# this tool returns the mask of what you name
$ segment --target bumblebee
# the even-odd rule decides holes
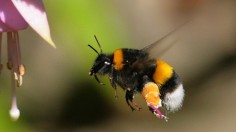
[[[135,93],[140,93],[144,98],[150,111],[154,114],[161,119],[168,119],[166,115],[162,114],[162,112],[158,108],[162,107],[168,111],[174,112],[180,109],[182,105],[184,98],[184,91],[182,83],[179,76],[175,71],[173,67],[164,61],[151,58],[149,54],[149,50],[156,45],[166,38],[178,29],[176,29],[163,37],[153,44],[149,45],[142,49],[136,49],[122,48],[116,49],[113,53],[109,54],[104,54],[98,39],[94,36],[100,49],[100,53],[94,48],[90,45],[87,45],[94,50],[98,55],[89,73],[90,76],[94,76],[97,81],[102,84],[98,79],[97,75],[108,75],[110,82],[112,86],[115,90],[115,96],[117,96],[116,91],[117,85],[126,91],[125,98],[127,103],[132,110],[140,110],[140,107],[133,101]]]

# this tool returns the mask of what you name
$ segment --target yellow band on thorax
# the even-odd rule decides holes
[[[124,65],[123,62],[124,62],[124,58],[122,49],[118,49],[114,51],[113,62],[115,70],[121,70],[122,69]]]

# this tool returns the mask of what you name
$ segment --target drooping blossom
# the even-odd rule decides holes
[[[17,106],[16,91],[16,87],[20,87],[23,82],[23,76],[25,72],[25,68],[21,61],[21,57],[19,41],[19,36],[18,32],[25,29],[30,26],[34,30],[44,39],[51,45],[55,47],[50,35],[50,32],[48,24],[47,17],[44,6],[42,0],[0,0],[0,71],[2,70],[3,66],[1,59],[2,45],[2,41],[3,33],[7,33],[7,57],[8,57],[7,61],[6,66],[10,71],[11,75],[12,87],[12,103],[11,108],[9,112],[10,115],[13,120],[17,120],[20,116],[20,112]]]

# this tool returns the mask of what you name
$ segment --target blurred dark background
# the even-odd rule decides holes
[[[231,132],[236,131],[236,50],[236,2],[232,0],[175,0],[129,0],[102,0],[98,1],[90,0],[73,0],[69,1],[60,0],[56,1],[44,1],[50,25],[53,40],[56,44],[57,48],[53,49],[31,29],[20,32],[20,39],[23,63],[26,65],[26,73],[22,87],[18,89],[18,101],[21,112],[21,116],[18,122],[12,122],[7,114],[10,107],[10,79],[8,71],[4,69],[1,74],[0,81],[0,112],[1,116],[0,121],[0,130],[19,131],[54,131],[58,130],[65,131],[146,131],[192,131],[224,131]],[[105,83],[105,86],[100,85],[91,77],[87,74],[96,56],[96,54],[86,45],[90,44],[98,48],[93,35],[96,34],[102,46],[104,52],[110,53],[117,48],[125,47],[130,48],[141,48],[151,43],[170,31],[179,24],[188,19],[193,20],[177,33],[172,36],[169,40],[180,39],[160,58],[171,64],[179,74],[183,80],[186,93],[184,104],[181,110],[173,114],[168,115],[170,119],[167,123],[163,120],[157,118],[149,112],[143,99],[140,95],[136,96],[135,101],[142,106],[142,110],[138,111],[132,112],[125,102],[123,90],[118,89],[119,98],[115,100],[113,88],[109,85],[108,77],[101,77],[101,81]],[[155,47],[154,51],[158,52],[159,47]]]

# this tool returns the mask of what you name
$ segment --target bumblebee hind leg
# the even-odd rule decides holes
[[[162,101],[160,97],[160,93],[159,89],[160,90],[157,84],[151,81],[149,81],[149,77],[148,79],[145,75],[144,78],[144,85],[141,91],[141,93],[145,100],[150,111],[155,115],[161,119],[166,119],[164,120],[168,121],[168,116],[167,118],[164,114],[163,115],[159,109],[159,107],[162,107]]]
[[[132,111],[136,110],[140,110],[142,108],[140,107],[134,102],[133,101],[134,95],[134,91],[132,90],[126,90],[126,96],[125,94],[126,101],[128,105],[132,110]]]

